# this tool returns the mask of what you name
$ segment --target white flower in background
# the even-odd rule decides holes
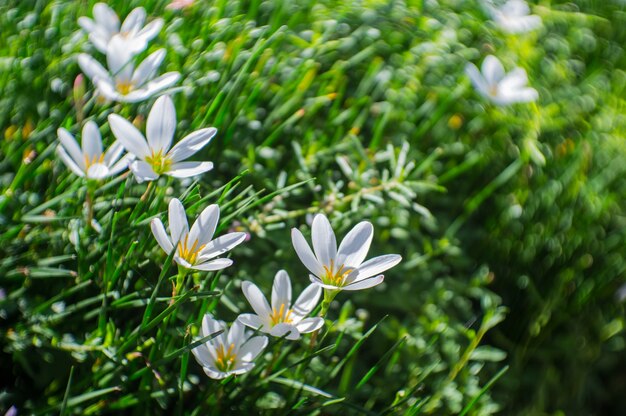
[[[535,101],[538,97],[537,91],[533,88],[527,86],[528,81],[526,72],[523,68],[517,67],[507,74],[505,74],[504,69],[501,63],[495,56],[489,55],[484,59],[480,72],[475,65],[470,63],[466,67],[466,72],[478,92],[482,95],[498,105],[505,105]]]
[[[131,11],[120,27],[120,20],[115,12],[109,6],[104,3],[96,3],[93,8],[93,20],[84,16],[79,18],[78,22],[81,27],[88,35],[90,41],[96,49],[103,53],[107,53],[107,47],[110,41],[114,36],[119,35],[120,39],[124,42],[126,49],[133,53],[139,53],[146,49],[148,42],[152,39],[159,33],[163,26],[163,19],[158,18],[144,26],[146,15],[145,9],[141,7],[136,8]]]
[[[206,128],[195,131],[187,135],[174,146],[171,146],[176,126],[176,112],[170,96],[161,96],[155,103],[151,109],[147,119],[146,134],[147,140],[133,124],[116,114],[111,114],[108,118],[111,129],[116,138],[122,143],[127,150],[139,159],[131,164],[131,169],[139,182],[155,180],[162,174],[178,178],[186,178],[206,172],[213,168],[213,162],[182,161],[191,156],[207,145],[217,131],[215,128]]]
[[[311,235],[312,235],[313,252],[300,231],[296,228],[292,228],[292,241],[295,251],[302,262],[312,274],[310,278],[312,282],[326,289],[335,290],[359,290],[369,288],[382,283],[384,276],[379,274],[401,262],[401,256],[392,254],[376,257],[364,262],[373,237],[373,227],[371,223],[366,221],[360,222],[345,236],[338,249],[334,233],[328,220],[323,214],[317,214],[313,219]]]
[[[529,5],[523,0],[509,0],[504,4],[498,8],[488,3],[488,7],[494,21],[503,32],[514,34],[524,33],[535,29],[541,26],[541,18],[536,15],[531,15]]]
[[[120,159],[124,150],[122,144],[118,141],[111,145],[107,151],[103,152],[102,138],[97,125],[92,121],[87,121],[83,127],[81,140],[82,147],[78,144],[73,135],[63,128],[58,128],[57,133],[61,144],[57,148],[57,153],[66,166],[76,175],[90,179],[98,180],[113,176],[119,173],[128,167],[134,156],[128,153]]]
[[[309,285],[296,300],[292,307],[291,301],[292,297],[292,291],[290,279],[286,271],[282,270],[276,274],[272,288],[271,301],[271,308],[266,298],[256,285],[248,281],[243,282],[242,291],[256,314],[241,314],[237,319],[245,325],[277,337],[282,337],[286,335],[287,339],[294,340],[299,339],[302,333],[310,333],[322,327],[324,323],[323,318],[319,317],[306,318],[317,305],[323,289],[318,285],[314,284]]]
[[[194,0],[172,0],[166,7],[166,9],[177,10],[178,10],[192,6],[194,2]]]
[[[220,335],[193,349],[192,352],[198,362],[202,367],[207,376],[213,379],[222,379],[231,375],[239,375],[248,372],[254,368],[254,359],[267,347],[268,339],[264,336],[250,336],[243,325],[237,321],[233,322],[228,333],[225,322],[215,320],[210,314],[206,314],[203,319],[200,335],[204,337],[224,330]]]
[[[155,78],[156,73],[164,58],[166,53],[164,49],[157,50],[144,59],[139,66],[135,69],[133,61],[133,51],[126,46],[126,42],[118,34],[110,40],[106,52],[108,71],[99,62],[89,55],[83,53],[78,55],[78,63],[82,71],[96,86],[100,95],[109,100],[132,103],[145,100],[155,95],[176,83],[180,78],[180,73],[172,71]]]
[[[247,233],[239,232],[229,233],[212,240],[218,224],[220,213],[219,206],[214,204],[205,208],[189,230],[185,209],[181,202],[175,198],[170,201],[168,213],[169,225],[169,236],[161,220],[155,217],[151,222],[151,229],[159,245],[168,255],[176,247],[173,259],[176,263],[188,269],[207,271],[221,270],[233,264],[232,260],[225,258],[215,258],[230,250],[245,240]]]

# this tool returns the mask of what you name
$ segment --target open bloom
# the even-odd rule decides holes
[[[256,285],[248,281],[243,282],[242,289],[245,296],[256,314],[241,314],[238,318],[240,322],[254,329],[258,329],[273,336],[280,337],[286,336],[287,339],[294,340],[298,339],[302,333],[312,332],[322,327],[324,323],[323,318],[319,317],[306,318],[317,305],[321,295],[322,289],[319,285],[312,284],[307,287],[291,306],[292,291],[290,279],[286,271],[280,270],[275,277],[272,289],[271,300],[271,309],[266,298]]]
[[[175,253],[173,258],[176,263],[188,269],[207,271],[213,271],[223,269],[231,265],[233,261],[226,258],[215,258],[230,250],[245,240],[246,234],[242,232],[229,233],[212,240],[218,224],[220,212],[218,205],[213,204],[205,208],[189,230],[185,209],[181,202],[175,198],[170,201],[168,214],[169,222],[169,237],[161,220],[156,218],[151,221],[151,229],[160,247],[168,254],[176,247]]]
[[[539,16],[530,14],[530,9],[525,0],[509,0],[499,8],[489,5],[490,12],[494,21],[504,32],[513,34],[524,33],[538,28],[541,24],[541,19]]]
[[[203,368],[208,377],[215,379],[222,379],[231,375],[239,375],[250,371],[255,365],[253,361],[267,346],[268,340],[266,336],[256,336],[252,337],[245,331],[245,327],[238,321],[233,322],[228,333],[225,322],[215,320],[209,313],[203,317],[202,327],[200,332],[202,337],[224,331],[219,335],[193,349],[192,352],[198,362]]]
[[[369,288],[382,283],[384,277],[381,273],[401,262],[401,256],[392,254],[376,257],[364,262],[373,237],[373,227],[371,223],[366,221],[360,222],[345,236],[338,249],[334,233],[328,220],[323,214],[317,214],[314,218],[312,224],[312,236],[313,252],[301,232],[297,228],[292,228],[292,243],[299,258],[311,273],[310,278],[312,282],[326,289],[335,290],[359,290]]]
[[[132,123],[116,114],[109,115],[108,120],[113,133],[129,152],[135,155],[139,159],[131,164],[131,169],[139,182],[156,180],[162,173],[177,178],[184,178],[194,176],[211,170],[213,166],[212,162],[183,161],[197,152],[207,144],[218,131],[214,128],[206,128],[195,131],[187,135],[173,147],[171,146],[176,126],[176,112],[172,101],[169,96],[161,96],[155,103],[150,111],[147,120],[146,132],[147,140]]]
[[[146,15],[145,9],[141,7],[136,8],[131,11],[120,27],[120,20],[115,12],[109,6],[104,3],[96,3],[93,8],[93,20],[84,16],[79,18],[78,22],[82,29],[88,34],[90,42],[101,52],[106,53],[109,41],[118,34],[124,42],[127,49],[134,53],[142,52],[147,46],[148,42],[156,36],[160,31],[163,25],[163,20],[158,18],[144,26]]]
[[[504,69],[501,63],[495,56],[489,55],[484,59],[480,72],[475,65],[470,63],[466,67],[466,72],[478,92],[482,95],[498,105],[507,105],[515,103],[530,102],[538,99],[538,94],[535,89],[527,86],[528,81],[526,72],[523,68],[517,67],[507,74],[505,74]]]
[[[63,128],[58,128],[57,133],[61,144],[57,148],[57,154],[68,168],[76,175],[90,179],[99,180],[115,175],[127,168],[130,162],[135,156],[128,154],[121,158],[124,148],[118,140],[105,152],[103,152],[102,138],[97,125],[92,121],[87,121],[83,127],[81,140],[82,142],[82,147],[78,144],[73,135]]]
[[[139,66],[135,69],[133,61],[133,51],[126,46],[126,42],[117,34],[109,41],[106,51],[106,56],[108,71],[99,62],[89,55],[83,53],[78,55],[78,63],[82,71],[96,86],[99,93],[108,100],[133,103],[145,100],[157,94],[176,83],[180,77],[180,73],[172,71],[155,78],[156,73],[162,62],[166,53],[164,49],[157,50],[144,59]]]

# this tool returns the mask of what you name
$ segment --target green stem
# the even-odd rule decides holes
[[[176,296],[179,295],[182,289],[185,279],[186,275],[188,274],[189,270],[184,267],[180,266],[178,266],[178,274],[176,279],[176,283],[172,294],[172,302]]]
[[[322,302],[319,317],[325,318],[331,303],[339,292],[339,290],[332,290],[324,289],[324,298]],[[312,333],[311,339],[309,345],[309,350],[313,350],[315,346],[320,330],[320,328]]]

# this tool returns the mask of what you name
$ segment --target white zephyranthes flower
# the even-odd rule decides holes
[[[97,88],[100,95],[109,100],[132,103],[145,100],[155,95],[176,83],[180,77],[180,73],[173,71],[154,78],[166,54],[164,49],[157,50],[144,59],[139,66],[135,69],[133,61],[133,51],[127,47],[125,42],[118,34],[109,41],[106,52],[108,71],[99,62],[89,55],[82,53],[78,55],[78,63],[81,69]]]
[[[97,125],[92,121],[87,121],[83,127],[81,140],[82,146],[81,148],[73,136],[65,128],[58,128],[57,133],[61,144],[57,148],[57,153],[66,166],[74,173],[79,176],[95,180],[103,179],[117,174],[127,168],[135,156],[127,154],[120,159],[124,150],[122,144],[118,141],[111,145],[107,151],[103,152],[102,138]]]
[[[326,215],[318,214],[313,218],[311,235],[312,235],[313,252],[300,231],[296,228],[292,228],[292,242],[298,256],[305,266],[312,274],[310,278],[312,282],[326,289],[333,290],[359,290],[369,288],[379,284],[384,280],[384,276],[379,274],[401,262],[401,256],[392,254],[376,257],[364,262],[373,237],[373,227],[370,222],[364,221],[358,224],[345,236],[338,249],[334,233]]]
[[[120,39],[125,43],[127,49],[135,54],[141,52],[146,49],[148,42],[156,36],[160,31],[163,25],[163,19],[158,18],[144,26],[146,15],[144,7],[139,7],[132,10],[120,26],[120,20],[115,12],[109,6],[104,3],[96,3],[93,8],[93,12],[94,20],[83,16],[78,19],[78,23],[88,35],[90,41],[96,49],[103,53],[106,53],[109,42],[114,36],[119,35]]]
[[[162,174],[178,178],[184,178],[194,176],[209,171],[214,167],[212,162],[183,161],[197,152],[207,144],[218,131],[214,128],[206,128],[198,130],[187,135],[173,147],[171,146],[176,126],[176,112],[172,101],[169,96],[161,96],[155,103],[151,109],[147,121],[146,132],[147,140],[133,124],[116,114],[111,114],[108,118],[111,129],[116,138],[123,144],[127,151],[135,155],[139,160],[134,161],[130,167],[139,182],[155,180]]]
[[[484,59],[480,72],[475,65],[470,63],[466,67],[466,72],[478,92],[482,95],[498,105],[507,105],[515,103],[521,103],[534,101],[538,98],[538,94],[535,89],[527,86],[528,81],[526,72],[523,68],[517,67],[507,74],[505,74],[504,69],[501,63],[495,56],[489,55]]]
[[[245,240],[247,233],[239,232],[229,233],[212,240],[218,224],[220,213],[218,205],[213,204],[203,210],[190,229],[189,228],[185,210],[181,202],[175,198],[170,201],[168,213],[170,234],[168,235],[161,220],[155,217],[151,222],[151,229],[160,247],[168,254],[176,247],[173,259],[176,263],[188,269],[207,271],[221,270],[231,265],[233,261],[229,259],[216,257],[227,252]]]
[[[237,319],[245,325],[277,337],[286,336],[287,339],[295,340],[300,338],[300,334],[313,332],[323,326],[324,320],[320,317],[314,317],[306,318],[317,305],[323,289],[318,285],[312,284],[308,286],[291,306],[292,291],[290,279],[286,271],[280,270],[275,277],[272,289],[271,300],[271,309],[266,298],[256,285],[248,281],[243,282],[242,289],[245,296],[256,314],[241,314]]]
[[[490,4],[487,5],[495,23],[505,32],[513,34],[524,33],[535,29],[541,26],[541,18],[536,15],[531,15],[529,5],[523,0],[509,0],[499,8],[497,8]]]
[[[203,319],[200,335],[204,337],[222,331],[220,335],[193,349],[192,352],[208,377],[215,379],[222,379],[231,375],[239,375],[250,371],[255,365],[253,361],[267,346],[268,340],[266,336],[250,336],[245,329],[244,325],[238,321],[233,322],[228,333],[225,322],[215,320],[210,314],[206,314]]]

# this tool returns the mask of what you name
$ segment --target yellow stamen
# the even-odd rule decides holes
[[[341,265],[335,272],[334,269],[335,269],[334,260],[330,259],[330,267],[324,266],[325,274],[322,278],[323,283],[328,284],[335,286],[342,287],[345,283],[345,279],[353,269],[344,267],[346,265]]]
[[[155,173],[159,174],[159,175],[169,171],[173,162],[164,154],[163,149],[161,149],[156,152],[153,150],[150,156],[146,157],[145,160],[148,164],[150,164]]]
[[[123,95],[127,95],[128,93],[134,89],[134,84],[130,81],[120,81],[116,82],[116,89],[119,93]]]
[[[292,314],[292,309],[288,309],[285,314],[286,304],[282,303],[277,311],[276,307],[272,309],[272,313],[270,316],[273,325],[276,325],[280,323],[292,323],[291,312]]]
[[[190,248],[189,243],[189,234],[186,234],[184,238],[178,244],[178,255],[192,265],[194,265],[197,259],[199,252],[205,248],[206,244],[198,246],[198,241],[196,238]]]
[[[217,357],[215,362],[216,366],[219,370],[223,372],[227,372],[231,370],[234,366],[237,356],[233,352],[235,346],[232,342],[226,351],[224,345],[220,344],[216,350]]]
[[[91,166],[95,164],[100,163],[100,164],[104,162],[104,155],[103,153],[98,156],[99,155],[94,155],[92,159],[89,158],[89,155],[85,154],[84,157],[85,166],[85,170],[88,170]]]

